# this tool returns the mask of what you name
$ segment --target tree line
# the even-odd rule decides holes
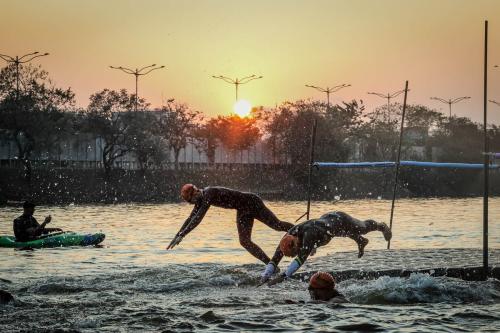
[[[59,143],[78,133],[90,133],[103,139],[102,160],[106,175],[110,174],[117,159],[131,153],[135,155],[141,169],[161,166],[173,151],[175,167],[179,168],[179,154],[188,143],[192,143],[199,152],[205,153],[210,164],[214,162],[216,148],[221,145],[230,151],[242,153],[260,141],[267,146],[275,163],[290,165],[290,172],[304,170],[309,158],[310,132],[313,121],[317,120],[316,161],[344,161],[355,158],[368,161],[394,160],[396,155],[402,106],[398,104],[385,105],[367,112],[362,100],[353,100],[330,106],[318,101],[304,100],[283,103],[273,108],[254,108],[250,117],[242,118],[236,115],[209,117],[185,103],[171,100],[161,107],[153,109],[146,100],[138,98],[138,112],[133,112],[136,96],[124,90],[103,89],[91,94],[87,108],[75,107],[75,94],[71,88],[57,87],[42,67],[30,65],[21,66],[18,75],[13,64],[0,69],[0,133],[3,139],[15,142],[17,159],[22,162],[27,180],[31,175],[31,162],[35,151],[53,152],[61,147]],[[402,156],[414,159],[469,162],[482,162],[482,125],[464,117],[448,117],[424,105],[408,105]],[[500,128],[492,124],[489,133],[492,151],[500,151]],[[19,74],[19,90],[15,87]]]

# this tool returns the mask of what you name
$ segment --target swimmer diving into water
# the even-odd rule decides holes
[[[358,257],[363,257],[365,247],[369,241],[361,235],[365,234],[372,231],[381,231],[388,242],[392,237],[392,233],[389,227],[384,223],[380,223],[373,220],[368,220],[362,221],[351,216],[343,212],[338,211],[325,214],[318,219],[309,220],[294,226],[288,232],[282,239],[273,257],[262,274],[262,283],[266,282],[275,272],[279,263],[284,255],[290,257],[297,256],[290,264],[284,273],[272,280],[268,282],[268,285],[274,285],[293,275],[307,259],[311,255],[313,255],[318,247],[328,244],[333,237],[348,237],[357,242],[359,252]]]
[[[252,255],[266,264],[270,263],[270,259],[258,245],[252,242],[251,237],[254,219],[257,219],[276,231],[287,231],[295,225],[279,220],[265,205],[261,198],[255,194],[221,187],[207,187],[203,189],[199,189],[195,186],[191,184],[185,184],[181,190],[181,197],[186,201],[195,205],[191,213],[167,248],[167,250],[173,248],[181,242],[183,238],[199,225],[208,210],[210,206],[214,206],[229,209],[235,209],[237,212],[237,226],[240,244]]]

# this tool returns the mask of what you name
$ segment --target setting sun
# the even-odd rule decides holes
[[[247,117],[250,113],[251,109],[251,103],[246,100],[238,100],[234,105],[233,109],[236,114],[243,118],[243,117]]]

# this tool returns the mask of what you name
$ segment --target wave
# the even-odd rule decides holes
[[[466,281],[459,279],[444,277],[434,277],[428,274],[415,273],[406,278],[383,276],[375,280],[348,280],[340,284],[341,291],[353,302],[363,304],[403,304],[426,303],[480,303],[484,304],[500,302],[500,282],[494,278],[487,281]]]
[[[296,280],[287,281],[279,286],[256,288],[259,282],[260,265],[189,264],[191,265],[170,265],[160,268],[137,269],[114,273],[74,277],[55,277],[25,281],[18,292],[39,295],[54,295],[100,293],[105,292],[123,296],[137,294],[189,294],[208,295],[221,292],[222,290],[235,288],[245,290],[245,296],[238,299],[227,298],[219,301],[217,305],[207,299],[205,306],[229,307],[234,306],[255,305],[260,302],[268,303],[269,299],[263,297],[263,293],[271,292],[291,295],[308,300],[307,283]],[[351,279],[340,282],[337,287],[351,302],[361,304],[382,304],[447,303],[479,303],[483,304],[500,303],[500,281],[493,279],[486,281],[467,281],[446,277],[437,277],[421,273],[414,273],[407,277],[395,277],[383,276],[373,280],[361,280]],[[187,306],[189,301],[185,300]]]

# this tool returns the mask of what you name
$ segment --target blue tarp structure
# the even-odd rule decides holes
[[[401,166],[421,167],[428,168],[441,168],[464,169],[484,169],[484,164],[464,163],[450,163],[432,162],[410,161],[400,161]],[[353,162],[347,163],[325,162],[317,162],[313,165],[317,167],[346,168],[376,168],[395,167],[397,162]],[[490,164],[489,167],[491,169],[499,169],[500,165]]]

